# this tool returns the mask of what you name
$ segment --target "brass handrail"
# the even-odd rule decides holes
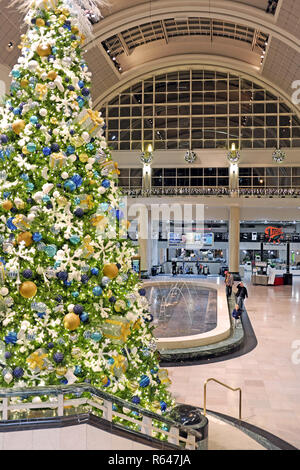
[[[241,421],[242,403],[242,391],[240,387],[236,388],[231,387],[228,385],[214,378],[209,378],[205,381],[204,386],[204,403],[203,412],[205,416],[206,414],[206,409],[207,391],[207,386],[208,382],[213,381],[233,391],[239,391],[239,421]]]

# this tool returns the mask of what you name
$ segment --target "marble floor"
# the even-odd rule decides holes
[[[245,278],[245,283],[250,297],[246,300],[246,308],[258,341],[257,347],[247,354],[233,359],[207,364],[188,366],[169,367],[169,374],[172,381],[171,391],[178,402],[192,404],[203,408],[203,386],[206,378],[213,377],[233,387],[242,387],[242,419],[275,435],[300,449],[300,276],[293,279],[293,286],[252,286],[249,279]],[[238,417],[238,397],[237,392],[233,392],[222,387],[216,383],[210,382],[207,388],[207,409],[217,411],[231,416]],[[224,278],[211,278],[212,283],[224,283]]]

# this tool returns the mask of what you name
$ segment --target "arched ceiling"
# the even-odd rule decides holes
[[[293,82],[300,79],[300,2],[293,0],[279,0],[275,14],[267,13],[268,0],[185,0],[110,0],[110,7],[103,10],[103,18],[98,24],[94,25],[95,37],[93,41],[86,44],[86,58],[93,75],[93,96],[95,107],[99,107],[112,90],[146,71],[151,72],[177,63],[181,66],[190,64],[220,66],[254,76],[277,90],[289,102],[294,91],[292,87]],[[22,18],[14,8],[7,8],[10,0],[2,0],[0,20],[0,64],[11,68],[17,60],[19,53],[17,46],[19,37],[22,32]],[[13,47],[8,47],[9,42],[13,42]]]

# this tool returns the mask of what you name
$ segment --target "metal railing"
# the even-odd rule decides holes
[[[141,197],[148,197],[177,196],[202,196],[227,197],[266,198],[300,198],[300,189],[290,188],[241,188],[234,190],[228,188],[218,187],[188,187],[163,187],[165,188],[153,187],[150,189],[143,189],[142,187],[122,188],[123,195],[134,198]]]
[[[51,386],[45,387],[0,389],[0,406],[1,420],[0,425],[3,426],[13,420],[28,419],[29,415],[38,412],[38,416],[34,415],[36,420],[45,418],[45,413],[52,416],[62,417],[82,413],[91,412],[109,422],[114,423],[131,433],[128,438],[132,438],[133,431],[156,440],[159,446],[164,442],[174,445],[182,449],[197,450],[197,440],[201,439],[201,434],[196,431],[160,415],[86,384],[77,384],[79,385]],[[42,397],[41,401],[31,400],[35,397]],[[163,435],[162,440],[158,435]]]
[[[239,421],[241,421],[242,411],[242,391],[240,387],[236,388],[231,387],[228,385],[214,378],[209,378],[205,381],[204,386],[204,401],[203,412],[204,416],[206,416],[206,412],[207,394],[207,386],[208,382],[213,381],[223,386],[232,391],[238,391],[239,393]]]

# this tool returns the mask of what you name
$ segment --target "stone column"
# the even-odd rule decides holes
[[[240,253],[240,208],[237,206],[230,206],[229,223],[229,271],[236,276],[233,276],[238,279],[239,277]]]

